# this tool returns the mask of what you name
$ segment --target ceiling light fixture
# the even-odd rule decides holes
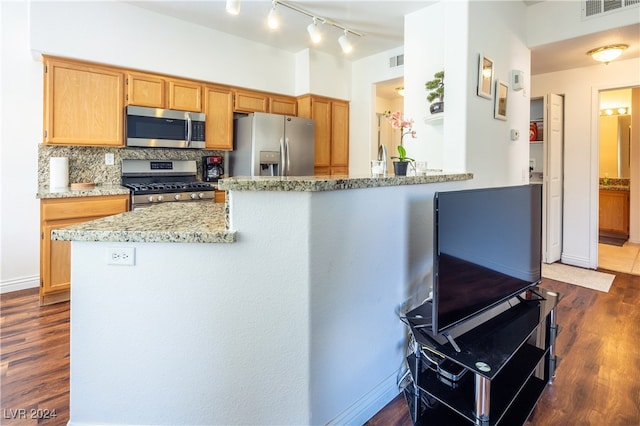
[[[268,21],[268,27],[272,29],[278,29],[280,24],[280,21],[278,12],[276,8],[278,2],[274,0],[272,3],[272,8],[270,12],[269,13],[267,23]]]
[[[312,23],[308,25],[307,30],[311,39],[312,42],[316,44],[320,42],[322,39],[322,35],[320,30],[317,25],[318,18],[314,17],[313,16],[313,21]]]
[[[288,2],[277,0],[272,0],[272,7],[267,20],[269,28],[275,29],[279,27],[280,20],[276,11],[276,6],[281,6],[312,18],[313,22],[307,26],[307,30],[313,43],[318,44],[322,38],[322,32],[318,26],[318,22],[341,29],[344,33],[337,39],[342,49],[345,54],[350,53],[353,49],[352,41],[348,37],[348,33],[361,38],[365,34],[347,28],[343,25],[337,22],[324,18]],[[229,4],[237,4],[237,9],[239,12],[239,0],[227,0],[227,11],[231,14],[230,8],[234,9]]]
[[[240,11],[240,0],[227,0],[226,3],[226,12],[233,15],[238,15]]]
[[[395,90],[399,96],[404,96],[404,87],[399,87],[395,89]]]
[[[606,64],[620,56],[623,50],[629,47],[628,45],[624,44],[617,44],[615,45],[610,45],[592,49],[587,52],[587,55],[589,55],[595,60]]]
[[[343,35],[339,37],[338,41],[342,49],[343,53],[348,54],[352,52],[353,50],[353,46],[351,42],[348,38],[348,30],[345,29]]]

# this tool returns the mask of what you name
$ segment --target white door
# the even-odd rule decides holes
[[[544,97],[545,109],[544,116],[544,163],[543,174],[544,178],[543,221],[543,245],[544,249],[543,258],[544,263],[552,263],[560,260],[562,252],[562,237],[563,231],[562,227],[563,213],[563,97],[555,94],[549,94]]]

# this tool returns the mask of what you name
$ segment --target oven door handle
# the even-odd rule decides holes
[[[187,129],[186,136],[186,145],[187,149],[189,147],[192,140],[192,122],[191,115],[189,112],[185,112],[186,124]]]

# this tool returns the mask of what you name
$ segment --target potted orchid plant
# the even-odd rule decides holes
[[[400,130],[400,143],[397,147],[398,152],[398,156],[392,156],[391,159],[397,159],[394,163],[394,172],[396,176],[406,176],[407,169],[409,162],[413,162],[415,160],[407,156],[407,152],[403,145],[404,136],[410,135],[411,138],[416,138],[416,131],[412,129],[414,123],[413,119],[404,118],[400,111],[396,111],[395,113],[391,113],[391,111],[386,111],[385,116],[393,128]]]

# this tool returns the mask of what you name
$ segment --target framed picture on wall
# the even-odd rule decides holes
[[[496,80],[495,90],[496,94],[495,99],[494,118],[502,120],[507,120],[507,112],[508,90],[508,85],[505,81]]]
[[[492,99],[493,82],[494,68],[494,62],[489,58],[485,56],[481,53],[479,56],[478,71],[478,76],[477,95],[484,98],[488,99]]]

